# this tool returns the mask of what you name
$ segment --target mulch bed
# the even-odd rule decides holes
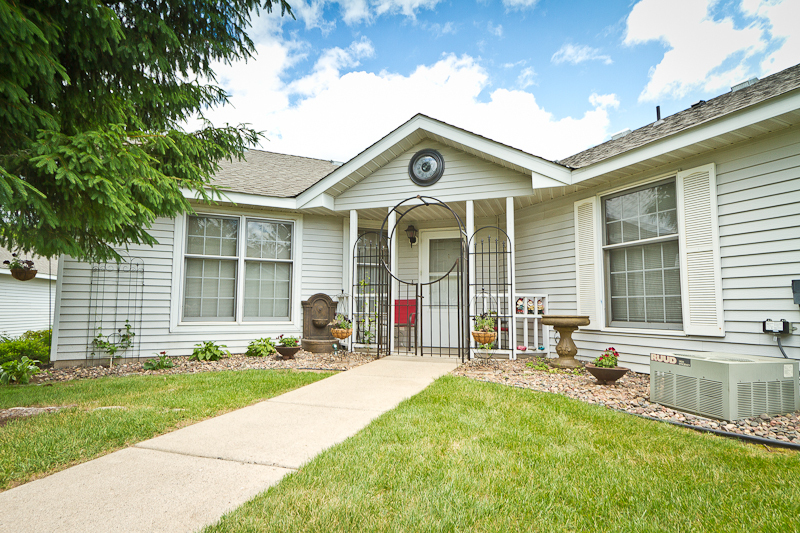
[[[734,421],[721,421],[678,411],[649,401],[649,375],[629,372],[613,385],[600,385],[586,370],[575,374],[554,369],[550,372],[526,367],[526,361],[492,360],[473,360],[459,367],[451,373],[480,381],[497,383],[545,392],[560,394],[586,402],[650,418],[675,422],[733,433],[800,444],[800,411],[772,417],[765,415]]]

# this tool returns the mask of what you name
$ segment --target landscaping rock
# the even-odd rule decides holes
[[[612,385],[599,385],[587,371],[536,370],[526,366],[526,361],[491,360],[473,360],[458,367],[452,374],[477,380],[560,394],[589,403],[654,419],[671,421],[706,428],[800,444],[800,411],[772,417],[765,414],[747,419],[735,421],[719,421],[675,410],[649,401],[649,376],[631,371]]]

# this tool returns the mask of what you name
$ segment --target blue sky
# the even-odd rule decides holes
[[[298,20],[263,13],[253,20],[252,36],[259,54],[249,62],[217,66],[218,80],[231,95],[231,104],[206,114],[217,125],[246,122],[267,134],[260,149],[344,162],[419,112],[552,160],[562,158],[604,141],[617,131],[637,128],[655,120],[655,106],[660,104],[663,117],[685,109],[692,103],[727,92],[731,85],[754,76],[763,77],[800,62],[800,0],[642,0],[638,1],[474,0],[290,0]]]

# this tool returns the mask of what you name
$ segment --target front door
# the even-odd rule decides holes
[[[459,305],[463,306],[463,295],[458,294],[461,287],[459,275],[462,269],[458,262],[461,257],[462,242],[457,230],[436,230],[434,231],[422,231],[420,237],[420,277],[422,301],[421,345],[424,355],[458,355],[457,350],[459,346]]]

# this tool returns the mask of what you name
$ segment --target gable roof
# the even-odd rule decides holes
[[[288,198],[296,196],[340,166],[332,161],[282,154],[258,150],[250,149],[245,152],[244,160],[224,160],[219,163],[221,168],[215,175],[213,183],[227,191],[273,197]]]
[[[800,87],[800,63],[763,79],[748,87],[727,93],[653,123],[649,124],[615,140],[611,140],[568,157],[556,162],[574,169],[582,168],[604,160],[687,129],[710,121],[744,108],[783,94]]]

